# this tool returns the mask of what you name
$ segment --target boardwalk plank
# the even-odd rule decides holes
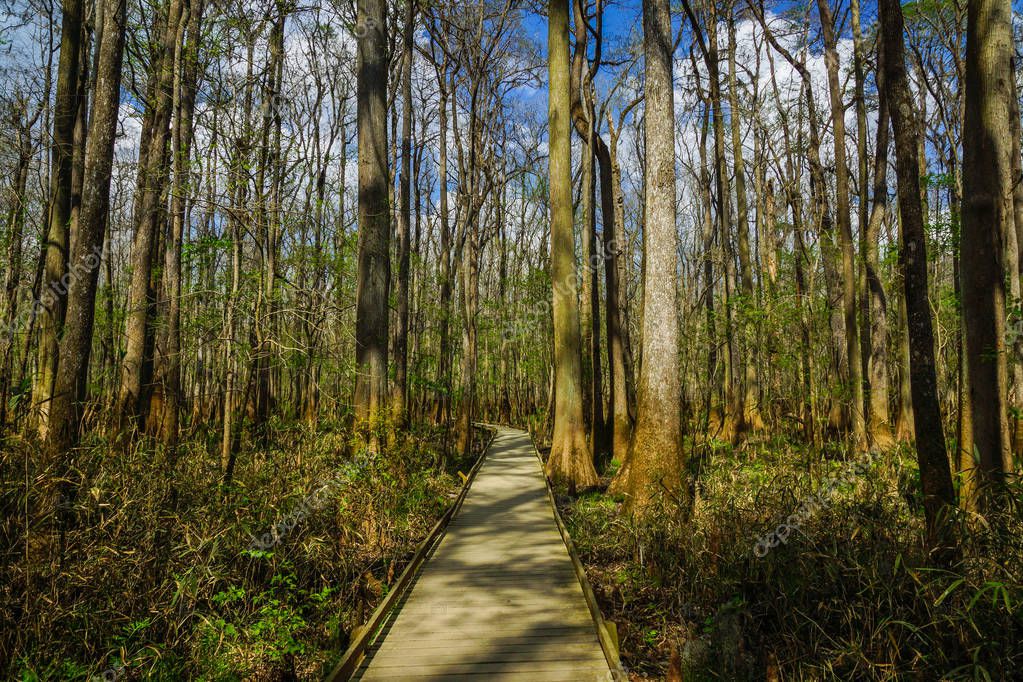
[[[560,680],[612,680],[590,613],[548,501],[543,476],[527,433],[500,428],[460,510],[398,611],[385,626],[356,677],[362,680],[491,680],[553,682]]]

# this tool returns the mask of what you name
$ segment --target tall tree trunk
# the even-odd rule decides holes
[[[731,203],[731,185],[726,154],[723,105],[720,82],[716,7],[712,3],[707,23],[707,45],[704,57],[708,72],[714,139],[715,180],[719,237],[724,274],[724,331],[726,347],[723,357],[724,393],[721,434],[720,438],[730,440],[742,430],[743,396],[738,374],[740,362],[735,327],[735,316],[738,305],[735,295],[736,278],[732,236],[733,222]]]
[[[644,283],[643,344],[638,395],[638,416],[629,455],[611,488],[628,495],[627,504],[636,513],[643,514],[660,485],[673,485],[683,469],[682,445],[681,394],[678,337],[678,309],[676,301],[677,253],[674,99],[671,19],[668,0],[643,0],[645,72],[646,125],[645,134],[646,160],[645,192],[646,272]]]
[[[878,123],[876,137],[872,191],[873,197],[869,215],[861,231],[862,254],[864,279],[863,299],[866,310],[863,332],[865,348],[869,358],[867,364],[869,392],[867,423],[871,443],[876,447],[889,447],[893,441],[889,411],[887,300],[880,274],[879,239],[881,226],[885,217],[888,190],[887,177],[889,137],[888,132],[888,106],[883,84],[883,44],[878,44]],[[860,200],[866,203],[866,191]]]
[[[1018,315],[1023,315],[1023,286],[1020,281],[1023,270],[1023,157],[1019,94],[1015,86],[1016,61],[1013,53],[1010,72],[1010,93],[1011,153],[1013,226],[1006,226],[1016,245],[1015,259],[1006,257],[1006,265],[1013,298],[1010,302],[1009,309]],[[1012,411],[1011,433],[1013,454],[1017,460],[1023,462],[1023,377],[1023,334],[1015,334],[1010,350],[1011,365],[1010,384],[1010,404]]]
[[[78,443],[83,406],[87,396],[87,382],[95,315],[95,300],[109,211],[111,174],[120,98],[121,69],[126,23],[125,0],[105,0],[102,31],[99,46],[91,122],[86,144],[82,203],[80,208],[79,227],[71,260],[67,315],[60,345],[60,361],[50,416],[51,420],[46,445],[48,458],[57,464],[64,521],[68,521],[75,488],[70,474],[74,467],[74,450]]]
[[[714,403],[715,387],[719,379],[718,368],[719,362],[716,329],[714,255],[714,228],[712,184],[708,161],[707,141],[710,125],[711,107],[709,101],[705,99],[702,119],[699,151],[700,163],[700,192],[702,207],[702,219],[701,243],[703,266],[703,289],[702,294],[708,341],[707,364],[707,380],[709,385],[707,393],[705,408],[707,420],[704,426],[708,431],[708,436],[719,437],[711,428],[711,416],[716,407]],[[716,426],[721,426],[719,419]]]
[[[591,126],[588,140],[584,147],[583,200],[582,253],[584,258],[582,304],[585,313],[581,322],[585,341],[582,348],[584,356],[584,366],[588,368],[584,373],[584,379],[588,379],[590,438],[591,453],[594,461],[603,456],[609,447],[606,438],[603,404],[603,381],[601,359],[599,264],[604,255],[598,253],[598,239],[596,229],[596,176],[594,166],[594,155],[595,134]]]
[[[1011,63],[1013,52],[1010,3],[1006,0],[976,0],[968,6],[966,63],[963,168],[963,192],[961,247],[962,301],[966,338],[975,448],[979,455],[977,476],[980,487],[993,484],[998,487],[1012,470],[1007,403],[1008,380],[1005,341],[1005,287],[1002,239],[1010,230],[1014,231],[1012,179],[1011,98],[1015,96]]]
[[[599,481],[587,447],[582,402],[582,379],[579,316],[576,281],[571,179],[571,90],[569,60],[569,0],[550,0],[548,36],[549,58],[549,83],[551,258],[551,274],[553,294],[555,372],[554,431],[552,447],[547,466],[547,473],[551,479],[567,484],[572,491],[592,487]]]
[[[447,68],[443,66],[439,69],[438,78],[439,99],[438,110],[439,136],[438,163],[440,242],[440,288],[439,351],[437,381],[440,388],[436,419],[439,423],[446,424],[450,417],[451,391],[452,387],[450,335],[450,326],[452,291],[452,237],[449,213],[448,170],[448,148],[447,144],[448,128],[448,96],[445,77],[443,72]]]
[[[244,409],[244,402],[239,399],[239,361],[237,357],[238,313],[240,298],[242,248],[244,236],[242,226],[248,191],[248,165],[250,161],[251,134],[252,130],[250,115],[253,98],[253,77],[255,41],[251,38],[247,48],[247,69],[243,99],[245,115],[241,132],[236,136],[229,164],[227,185],[232,209],[228,212],[225,232],[231,243],[231,258],[229,284],[223,330],[223,365],[225,374],[222,398],[222,426],[220,450],[221,467],[224,473],[223,482],[225,487],[231,483],[236,461],[236,448],[239,416],[238,412]]]
[[[881,123],[877,129],[873,181],[869,188],[874,201],[868,199],[867,117],[866,113],[864,59],[859,0],[851,0],[852,25],[854,50],[855,104],[857,127],[857,164],[859,192],[858,222],[860,237],[861,266],[860,270],[861,348],[867,390],[866,421],[867,432],[872,446],[885,448],[893,444],[888,405],[889,396],[887,372],[887,303],[879,269],[879,248],[878,241],[887,203],[888,123],[887,105],[883,91],[883,48],[878,47],[878,119]]]
[[[172,136],[172,158],[174,178],[174,187],[171,200],[171,227],[165,255],[164,273],[167,307],[164,387],[164,414],[162,420],[162,440],[169,452],[175,453],[178,444],[180,415],[182,402],[181,353],[182,244],[189,193],[192,189],[190,156],[193,133],[193,116],[195,108],[201,16],[203,11],[203,0],[199,0],[195,7],[190,6],[187,21],[187,44],[182,48],[176,88],[175,121]]]
[[[472,424],[476,410],[477,362],[478,349],[477,332],[477,322],[479,303],[479,286],[481,249],[478,218],[473,216],[465,226],[465,251],[462,269],[461,307],[463,324],[462,347],[462,359],[460,371],[460,404],[457,433],[457,447],[460,456],[465,457],[470,454],[472,443]]]
[[[509,303],[508,298],[509,281],[508,272],[508,238],[505,224],[506,206],[506,173],[502,166],[501,188],[498,205],[499,213],[497,222],[498,238],[498,303],[501,310],[508,310]],[[502,424],[512,424],[512,415],[510,385],[513,380],[513,373],[514,360],[511,356],[512,350],[509,335],[503,333],[499,350],[499,376],[500,388],[498,412],[498,422]],[[525,232],[526,228],[524,219],[526,206],[522,205],[522,220],[519,225],[520,232]]]
[[[8,397],[12,386],[16,328],[18,319],[20,282],[22,275],[22,249],[27,211],[27,193],[30,164],[33,155],[32,128],[39,115],[39,109],[31,119],[25,101],[23,115],[25,120],[22,125],[19,121],[18,144],[18,157],[12,194],[12,201],[6,221],[9,238],[8,251],[8,266],[5,276],[4,287],[6,303],[2,337],[3,349],[0,358],[0,433],[6,428]]]
[[[400,175],[397,246],[398,269],[397,276],[397,328],[395,332],[393,353],[395,366],[392,406],[394,425],[398,429],[405,424],[408,399],[407,392],[408,358],[410,240],[411,216],[411,172],[412,96],[412,64],[414,56],[413,42],[414,20],[414,1],[406,0],[403,34],[404,49],[401,76],[402,113],[401,126]]]
[[[751,321],[750,311],[755,305],[749,234],[749,214],[745,166],[741,128],[741,107],[739,101],[736,68],[736,36],[734,11],[730,11],[728,17],[728,58],[729,70],[728,81],[731,133],[737,209],[736,222],[738,252],[740,269],[740,296],[738,308],[738,316],[747,350],[743,364],[742,410],[737,415],[741,432],[757,431],[763,428],[759,405],[759,380],[757,366],[752,351],[755,344],[755,328]]]
[[[50,410],[58,364],[58,350],[66,309],[67,282],[64,278],[67,270],[72,197],[72,178],[74,154],[74,134],[79,105],[79,88],[82,29],[85,7],[83,0],[63,0],[62,5],[62,21],[56,92],[53,107],[53,130],[50,175],[50,200],[45,230],[43,277],[37,292],[39,307],[39,334],[38,363],[33,389],[33,400],[38,434],[42,440],[47,436]]]
[[[240,291],[242,244],[242,229],[237,218],[232,216],[228,220],[228,227],[230,231],[231,253],[230,287],[226,305],[226,311],[224,327],[224,361],[225,377],[222,404],[223,417],[220,450],[221,467],[224,473],[223,481],[226,486],[232,481],[236,458],[235,443],[237,412],[245,407],[238,399],[238,361],[236,357],[237,313]],[[235,171],[240,170],[241,150],[236,148],[236,156]],[[240,200],[242,191],[236,187],[234,195]],[[237,198],[234,202],[237,208],[242,204]],[[236,176],[235,183],[240,182]]]
[[[625,304],[627,280],[623,277],[626,243],[624,228],[624,201],[621,189],[621,173],[617,158],[617,136],[609,114],[609,139],[607,163],[600,163],[601,183],[601,195],[606,288],[605,297],[609,367],[609,386],[610,404],[613,414],[610,420],[612,456],[622,461],[627,456],[633,423],[634,407],[634,391],[628,323]]]
[[[902,11],[898,0],[881,0],[880,8],[884,46],[884,85],[887,95],[896,149],[899,206],[902,219],[902,242],[900,251],[908,316],[908,329],[911,348],[910,368],[916,435],[916,444],[927,526],[928,545],[942,555],[947,555],[951,539],[947,522],[947,508],[956,504],[945,444],[935,368],[934,339],[928,293],[927,254],[919,186],[919,162],[917,156],[915,115],[905,66]]]
[[[183,0],[170,0],[159,49],[151,74],[154,84],[152,92],[152,129],[144,152],[140,157],[140,191],[136,213],[136,226],[131,255],[131,280],[128,293],[125,354],[122,361],[121,380],[118,395],[118,415],[120,428],[143,427],[145,366],[153,361],[146,352],[152,338],[150,314],[152,305],[151,275],[163,213],[168,171],[168,143],[170,135],[169,126],[173,105],[174,67],[177,47],[178,26],[183,8]]]
[[[583,276],[581,298],[582,361],[584,389],[584,414],[590,433],[591,452],[595,462],[607,449],[603,409],[603,398],[600,350],[599,280],[597,271],[596,234],[596,179],[595,164],[598,140],[592,84],[594,69],[599,68],[602,36],[600,13],[603,7],[598,4],[598,30],[592,32],[587,18],[587,0],[574,0],[574,18],[575,46],[572,65],[572,108],[574,125],[583,142],[581,183]],[[591,67],[588,52],[588,44],[591,31],[596,37],[595,66]],[[607,167],[609,158],[605,151],[601,165]]]
[[[267,75],[263,91],[261,135],[254,182],[257,231],[261,255],[260,286],[256,298],[256,309],[251,330],[255,351],[252,358],[252,371],[254,395],[253,427],[260,441],[265,443],[268,437],[268,425],[275,402],[275,376],[272,360],[273,342],[278,333],[279,301],[277,288],[279,259],[282,235],[281,215],[281,147],[282,113],[281,89],[283,85],[285,52],[285,28],[290,8],[284,4],[278,4],[269,36],[268,45]]]
[[[359,187],[359,245],[356,302],[356,363],[355,418],[360,428],[369,428],[368,444],[373,451],[380,451],[379,422],[386,412],[388,348],[388,303],[390,275],[387,140],[387,52],[386,3],[382,0],[359,0],[357,20],[358,49],[357,76]]]
[[[849,201],[850,192],[845,147],[845,112],[839,73],[839,63],[834,23],[827,0],[817,0],[825,46],[825,61],[828,78],[833,129],[836,187],[836,217],[841,258],[842,306],[844,315],[847,361],[849,371],[850,407],[852,422],[854,447],[867,448],[864,402],[863,371],[858,326],[856,296],[856,271]]]

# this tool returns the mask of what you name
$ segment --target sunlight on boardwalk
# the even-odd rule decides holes
[[[368,680],[445,679],[466,676],[479,679],[548,681],[559,680],[611,680],[584,597],[547,500],[544,479],[527,433],[501,428],[460,511],[400,609],[384,630],[356,679]]]

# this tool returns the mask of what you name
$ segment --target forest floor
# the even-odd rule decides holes
[[[559,495],[559,505],[606,618],[617,625],[623,662],[634,680],[663,679],[672,664],[685,680],[874,679],[1018,679],[1023,663],[1023,491],[1015,489],[1015,506],[1003,515],[955,519],[960,528],[969,524],[956,562],[948,569],[935,569],[922,549],[923,519],[915,457],[905,447],[855,460],[826,455],[779,439],[733,449],[729,444],[700,444],[690,462],[692,484],[684,499],[661,498],[661,509],[640,526],[622,512],[620,501],[599,490],[574,498]],[[791,527],[784,542],[759,542],[786,521]]]
[[[457,491],[473,460],[440,462],[442,431],[416,431],[379,457],[360,456],[350,433],[340,427],[275,424],[260,443],[246,438],[231,488],[220,487],[216,433],[195,433],[187,440],[172,477],[161,451],[145,444],[124,451],[97,437],[85,444],[76,466],[83,483],[76,504],[77,523],[64,538],[63,563],[27,567],[25,530],[26,482],[40,479],[34,445],[10,436],[0,444],[0,676],[11,679],[141,679],[270,680],[319,679],[344,652],[353,626],[362,623]],[[923,526],[916,460],[907,448],[853,461],[779,438],[733,448],[725,443],[690,444],[688,491],[660,499],[651,520],[639,525],[622,512],[621,501],[599,489],[576,497],[559,496],[559,504],[606,617],[618,627],[623,662],[635,680],[664,679],[672,659],[687,680],[872,679],[1014,679],[1023,665],[1023,489],[1005,514],[954,519],[965,531],[957,560],[949,569],[934,569],[922,547]],[[791,527],[784,542],[757,542],[787,521]]]
[[[158,450],[146,445],[117,453],[112,444],[98,439],[89,442],[77,464],[84,483],[76,503],[78,524],[66,535],[63,564],[29,567],[43,578],[31,584],[27,575],[24,510],[35,502],[25,497],[26,481],[37,480],[35,447],[10,437],[0,447],[0,499],[3,546],[0,573],[0,678],[25,680],[84,679],[130,680],[139,679],[274,680],[321,679],[345,650],[353,627],[364,621],[462,485],[457,471],[468,471],[474,461],[450,461],[440,467],[440,430],[412,433],[379,457],[357,455],[349,432],[325,425],[317,429],[279,424],[268,430],[264,443],[246,442],[239,454],[236,478],[227,491],[218,484],[217,433],[197,433],[186,442],[174,475],[175,490],[166,489],[168,463]]]

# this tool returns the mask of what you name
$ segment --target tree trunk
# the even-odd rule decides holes
[[[1015,86],[1015,55],[1013,54],[1010,71],[1012,75],[1010,89],[1011,157],[1013,225],[1005,225],[1015,242],[1015,259],[1007,257],[1006,264],[1013,298],[1008,307],[1019,319],[1023,314],[1023,287],[1020,280],[1023,273],[1023,151],[1021,147],[1021,128],[1019,95]],[[1023,461],[1023,394],[1023,334],[1015,334],[1010,352],[1011,362],[1010,395],[1011,419],[1012,452],[1017,461]]]
[[[900,264],[898,268],[898,278],[903,281],[903,290],[898,297],[898,311],[897,319],[900,332],[897,341],[897,360],[899,384],[898,409],[895,428],[895,438],[897,442],[910,443],[915,439],[915,425],[910,378],[910,346],[908,330],[908,317],[906,299],[904,293],[904,283],[905,275]],[[900,239],[903,228],[900,217],[899,224]]]
[[[39,333],[38,364],[32,390],[38,436],[43,440],[47,437],[51,404],[58,365],[58,350],[66,308],[67,282],[65,278],[67,270],[72,197],[72,177],[74,154],[74,133],[79,105],[79,88],[82,29],[85,8],[83,0],[64,0],[62,4],[62,21],[56,92],[53,107],[53,132],[51,152],[50,202],[46,224],[46,236],[43,248],[45,265],[37,296],[39,303]]]
[[[738,316],[747,350],[744,355],[741,409],[738,415],[740,432],[759,431],[764,427],[759,408],[759,379],[756,362],[752,353],[755,343],[755,328],[751,321],[750,312],[755,306],[753,279],[749,238],[749,214],[746,184],[746,174],[741,129],[741,120],[735,61],[736,45],[734,12],[730,12],[728,18],[728,55],[729,71],[728,80],[731,135],[735,181],[737,215],[736,220],[737,240],[740,271],[740,287],[741,297],[738,302]]]
[[[1015,96],[1011,66],[1013,51],[1010,3],[1006,0],[976,0],[968,6],[967,32],[963,166],[963,192],[961,245],[962,305],[966,336],[974,443],[979,459],[977,475],[979,487],[1000,486],[1012,471],[1007,402],[1008,379],[1005,340],[1005,286],[1002,237],[1015,229],[1013,210],[1011,97]]]
[[[645,146],[646,150],[645,198],[646,268],[644,283],[643,346],[638,395],[638,417],[627,461],[613,482],[612,489],[626,494],[629,508],[642,516],[662,484],[671,487],[677,482],[683,467],[682,447],[681,396],[678,337],[678,309],[676,301],[677,253],[674,101],[671,18],[668,0],[643,0],[646,110]]]
[[[711,173],[709,168],[707,143],[711,124],[712,108],[711,103],[697,80],[697,89],[703,104],[703,111],[701,119],[699,150],[699,181],[702,219],[701,240],[702,262],[702,301],[704,310],[708,344],[706,365],[708,388],[704,405],[705,419],[702,427],[705,431],[707,439],[720,437],[720,428],[723,424],[722,415],[718,415],[718,406],[715,402],[716,396],[716,386],[719,380],[718,367],[719,363],[716,328],[714,259],[714,220]],[[693,61],[694,73],[698,73],[694,56]]]
[[[864,285],[863,295],[866,312],[863,331],[866,342],[869,393],[868,410],[868,431],[873,447],[889,447],[893,442],[889,412],[887,300],[881,279],[879,249],[880,228],[884,220],[887,202],[888,132],[888,106],[883,83],[883,45],[878,45],[878,80],[879,85],[878,106],[879,124],[877,128],[872,189],[873,199],[869,215],[862,230]]]
[[[440,244],[440,287],[439,352],[437,376],[437,382],[440,387],[440,395],[437,404],[436,422],[446,424],[450,418],[451,392],[452,388],[450,334],[450,327],[452,292],[452,238],[449,213],[448,178],[448,150],[447,146],[448,124],[448,95],[446,87],[446,78],[442,72],[447,67],[441,66],[438,75],[439,101],[438,107],[439,137],[438,161]]]
[[[61,481],[62,508],[69,513],[74,487],[69,478],[73,460],[72,453],[78,442],[83,406],[87,396],[87,382],[95,314],[95,300],[109,211],[111,174],[120,98],[121,69],[126,22],[125,0],[106,0],[102,38],[99,48],[92,116],[85,153],[82,203],[80,208],[79,227],[71,260],[67,315],[60,347],[60,362],[57,377],[47,441],[47,454],[51,461],[58,463],[58,477]]]
[[[583,390],[582,381],[577,279],[574,249],[571,177],[571,90],[569,67],[568,0],[549,0],[549,83],[551,258],[551,273],[553,297],[555,371],[554,430],[552,448],[547,464],[547,474],[553,480],[568,485],[572,492],[596,485],[598,478],[586,444],[582,399]]]
[[[950,541],[946,507],[956,504],[945,444],[935,368],[934,339],[928,295],[927,257],[923,214],[921,209],[915,119],[904,57],[902,10],[897,0],[882,0],[880,7],[884,47],[884,82],[895,140],[899,203],[902,220],[902,239],[900,258],[903,269],[908,322],[909,343],[911,347],[910,368],[918,458],[927,526],[928,546],[942,554],[947,554]]]
[[[621,172],[617,158],[617,136],[609,115],[610,138],[607,163],[600,163],[604,250],[605,254],[606,306],[609,365],[609,381],[612,412],[612,456],[623,462],[627,455],[635,414],[635,396],[626,301],[627,295],[627,284],[625,259],[626,245],[624,222],[624,200],[621,188]]]
[[[150,75],[154,81],[152,109],[152,130],[140,160],[140,191],[136,213],[136,229],[131,252],[131,280],[128,293],[125,352],[123,357],[118,402],[119,430],[134,427],[143,429],[144,385],[145,365],[152,362],[146,351],[151,342],[150,314],[152,303],[151,275],[164,207],[163,201],[168,177],[168,156],[169,126],[173,105],[174,67],[179,23],[183,8],[183,0],[170,0],[158,55]]]
[[[584,364],[589,366],[583,377],[588,379],[589,411],[591,455],[595,461],[603,457],[609,446],[606,437],[603,404],[603,381],[601,359],[599,264],[604,255],[598,253],[598,239],[596,229],[596,176],[594,170],[594,145],[596,136],[591,127],[588,141],[584,148],[584,171],[583,175],[584,207],[582,250],[584,263],[583,309],[587,312],[581,324],[586,333],[583,346]]]
[[[466,249],[462,266],[462,283],[461,294],[463,330],[462,341],[462,359],[460,371],[460,404],[457,433],[457,446],[460,456],[466,457],[471,453],[472,439],[472,424],[475,412],[477,377],[477,320],[479,304],[480,244],[478,219],[471,219],[466,226],[465,245]]]
[[[6,428],[8,399],[13,381],[13,365],[19,306],[19,292],[22,273],[22,249],[27,211],[27,193],[30,164],[33,155],[32,128],[34,121],[38,119],[38,112],[30,120],[26,102],[24,108],[25,124],[19,123],[18,158],[12,194],[12,202],[6,220],[9,238],[8,251],[8,265],[4,285],[6,304],[2,338],[3,354],[0,358],[0,433]]]
[[[359,246],[356,303],[356,362],[355,419],[360,428],[369,428],[368,444],[371,450],[380,452],[379,421],[386,412],[389,314],[388,307],[390,273],[387,144],[387,52],[386,3],[382,0],[359,0],[357,22],[358,48],[357,75],[359,185]]]
[[[397,276],[397,328],[395,332],[393,353],[395,368],[392,402],[393,426],[398,429],[405,425],[408,400],[407,390],[408,359],[410,239],[411,217],[411,172],[412,96],[412,78],[414,15],[414,2],[406,0],[403,40],[404,48],[401,76],[402,106],[400,164],[400,175],[397,246],[398,269]]]
[[[828,77],[833,129],[836,185],[836,216],[841,257],[842,305],[844,314],[847,361],[849,371],[850,405],[854,447],[867,448],[864,406],[863,371],[858,326],[856,296],[856,273],[849,201],[850,192],[845,149],[845,113],[840,82],[837,40],[834,30],[834,22],[827,0],[817,0],[825,46],[825,61]]]
[[[162,440],[174,460],[179,437],[179,426],[182,401],[181,354],[182,245],[189,191],[193,188],[190,179],[191,165],[190,161],[198,69],[198,54],[203,0],[199,0],[195,7],[188,7],[187,28],[187,44],[182,47],[176,88],[175,123],[172,134],[172,158],[174,178],[174,187],[171,200],[171,221],[169,238],[165,252],[164,278],[167,307],[164,382],[164,414],[162,420]]]
[[[739,306],[735,292],[736,278],[732,236],[733,221],[731,203],[731,186],[725,147],[724,115],[720,83],[717,26],[717,15],[713,7],[707,22],[707,51],[705,55],[709,82],[709,96],[712,109],[718,230],[724,274],[724,331],[726,347],[723,359],[724,394],[721,427],[719,438],[730,441],[743,430],[742,419],[744,411],[742,390],[739,379],[740,363],[735,326],[736,310]]]

